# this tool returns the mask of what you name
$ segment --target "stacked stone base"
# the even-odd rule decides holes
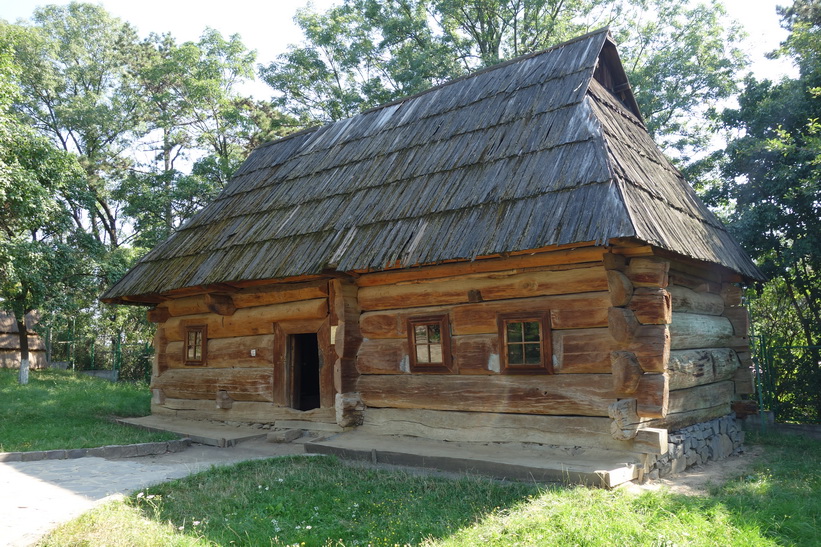
[[[742,451],[744,439],[744,433],[733,412],[726,416],[709,421],[697,424],[672,432],[668,436],[668,453],[657,457],[654,461],[648,462],[650,468],[644,476],[651,480],[681,472],[692,466],[722,459]]]

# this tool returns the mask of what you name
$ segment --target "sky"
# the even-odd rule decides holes
[[[291,44],[300,43],[302,36],[293,19],[297,10],[309,4],[308,0],[104,0],[91,3],[101,4],[108,12],[133,24],[142,37],[152,32],[160,33],[169,32],[180,42],[197,39],[206,27],[214,28],[226,36],[239,33],[246,47],[257,50],[257,61],[266,64],[271,62]],[[730,17],[740,22],[749,35],[746,46],[754,64],[752,69],[758,77],[778,78],[784,75],[795,76],[795,69],[785,60],[769,61],[763,55],[776,48],[787,32],[781,29],[775,9],[777,4],[788,4],[791,0],[724,0]],[[0,0],[0,18],[12,22],[30,17],[37,6],[49,3],[67,4],[70,0]],[[316,11],[323,11],[340,1],[336,0],[313,0],[309,2]],[[258,98],[263,98],[267,88],[258,83],[248,90]]]

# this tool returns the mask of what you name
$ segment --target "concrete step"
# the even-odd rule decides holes
[[[136,418],[123,418],[116,420],[120,423],[136,426],[152,431],[161,431],[170,432],[190,438],[192,442],[217,447],[230,447],[244,441],[256,439],[264,439],[268,432],[264,430],[242,426],[237,427],[202,421],[189,420],[171,417],[153,415]]]
[[[600,450],[574,449],[517,443],[479,443],[438,441],[406,436],[386,436],[352,430],[323,439],[305,443],[305,451],[309,453],[331,454],[348,459],[414,467],[422,467],[457,472],[471,472],[498,478],[594,485],[610,488],[637,478],[640,465],[639,455]]]

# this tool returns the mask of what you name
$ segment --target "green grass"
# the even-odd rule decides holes
[[[626,491],[497,482],[475,478],[451,479],[349,467],[327,457],[299,457],[251,462],[217,469],[147,489],[123,501],[104,506],[59,529],[46,540],[45,545],[318,545],[341,546],[364,545],[483,545],[679,546],[818,545],[821,513],[821,442],[774,437],[757,440],[766,450],[753,469],[702,496],[675,495],[668,491],[633,494]]]
[[[29,384],[22,386],[17,383],[17,370],[0,369],[0,452],[85,448],[117,444],[126,444],[173,439],[174,434],[154,433],[114,423],[112,418],[150,415],[150,393],[146,385],[112,382],[59,370],[31,370]]]

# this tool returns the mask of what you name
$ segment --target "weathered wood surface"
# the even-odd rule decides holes
[[[627,267],[625,273],[628,278],[634,287],[663,288],[667,287],[668,283],[668,275],[670,264],[667,260],[656,258],[632,258]]]
[[[477,335],[456,336],[451,339],[453,350],[453,359],[454,369],[460,374],[491,374],[500,372],[498,335],[491,335],[481,334]]]
[[[638,322],[645,325],[649,324],[656,325],[670,323],[672,311],[671,298],[670,294],[665,289],[657,288],[636,288],[628,305],[628,308],[633,311]]]
[[[554,372],[558,374],[567,373],[610,373],[610,352],[616,347],[606,328],[558,331],[553,331],[552,335]]]
[[[376,339],[374,340],[365,340],[360,347],[356,360],[357,371],[361,374],[399,374],[409,371],[408,348],[408,339]]]
[[[657,428],[665,428],[672,431],[727,415],[731,410],[730,401],[711,407],[681,412],[668,412],[666,417],[659,419],[642,419],[641,423],[641,427]]]
[[[616,254],[612,252],[607,252],[602,255],[602,263],[606,270],[617,270],[621,271],[625,269],[627,264],[627,260],[625,256],[621,254]]]
[[[19,368],[21,363],[19,350],[0,349],[0,368]],[[29,366],[34,369],[46,368],[48,364],[46,357],[45,351],[30,351],[29,356]]]
[[[10,350],[13,349],[19,350],[20,346],[20,341],[19,334],[0,334],[0,349]],[[27,338],[29,351],[38,351],[45,350],[45,342],[41,337],[34,334],[27,335]]]
[[[608,405],[615,399],[609,374],[563,375],[544,375],[455,376],[437,375],[365,375],[358,377],[357,388],[365,404],[370,407],[402,408],[554,415],[607,416]]]
[[[744,394],[752,394],[756,392],[755,383],[755,378],[752,369],[745,367],[740,367],[734,372],[733,379],[735,387],[735,393],[739,395]]]
[[[170,299],[163,303],[158,309],[166,308],[170,316],[175,317],[208,313],[214,313],[218,315],[230,316],[237,310],[230,294],[216,294],[208,293],[176,299]]]
[[[167,321],[171,316],[170,312],[166,306],[162,306],[147,310],[146,316],[148,321],[152,323],[163,323]]]
[[[697,293],[707,293],[720,294],[721,288],[721,283],[713,282],[698,276],[692,275],[672,269],[669,273],[669,284],[684,287],[692,290]]]
[[[613,269],[608,269],[607,273],[608,285],[608,289],[610,296],[612,306],[622,307],[628,304],[633,296],[634,287],[626,275],[620,271]]]
[[[211,369],[198,367],[186,369],[170,369],[152,380],[151,389],[162,389],[167,398],[194,399],[207,400],[214,406],[218,391],[226,391],[229,397],[235,401],[258,401],[273,402],[273,369]]]
[[[681,312],[708,315],[721,315],[724,311],[724,301],[719,294],[707,292],[697,292],[689,288],[677,285],[670,285],[668,290],[672,298],[672,310],[675,312]]]
[[[730,346],[734,332],[731,322],[725,317],[675,312],[673,316],[673,320],[670,326],[671,346],[672,350],[683,349],[708,348]]]
[[[730,307],[725,309],[723,315],[729,320],[733,327],[734,335],[737,336],[747,336],[749,332],[750,321],[749,314],[746,308],[742,306]]]
[[[626,344],[632,342],[640,325],[633,311],[626,308],[618,307],[611,307],[608,311],[608,328],[611,336],[617,343]]]
[[[644,373],[634,353],[625,351],[611,351],[611,364],[613,380],[613,389],[620,397],[630,395],[636,392],[641,377]]]
[[[330,322],[331,333],[335,331],[333,342],[333,350],[336,356],[333,366],[334,392],[343,394],[355,391],[355,384],[358,373],[356,366],[357,356],[363,339],[360,328],[360,322],[361,310],[358,296],[361,290],[349,280],[335,279],[330,282],[331,317]],[[346,423],[352,420],[356,421],[358,418],[351,415],[337,416]]]
[[[669,397],[668,380],[667,374],[653,373],[644,373],[639,380],[637,388],[633,395],[636,399],[637,403],[637,412],[639,416],[653,418],[663,418],[668,412]]]
[[[357,284],[361,287],[366,287],[416,281],[420,279],[432,279],[466,275],[506,271],[514,269],[575,264],[593,263],[600,260],[604,251],[602,247],[591,246],[581,248],[560,250],[500,258],[481,259],[473,261],[405,269],[363,274],[357,280]]]
[[[154,343],[154,356],[152,364],[152,376],[155,377],[168,369],[168,360],[167,349],[168,341],[165,327],[163,325],[159,325],[156,330],[153,343]]]
[[[665,372],[671,346],[671,337],[668,325],[643,325],[637,329],[633,338],[628,344],[623,344],[620,348],[633,352],[642,368],[646,373]]]
[[[274,334],[242,337],[211,339],[207,340],[207,368],[240,368],[269,367],[273,366]],[[184,342],[180,341],[167,343],[165,354],[168,368],[191,368],[184,365]],[[251,355],[251,350],[255,350],[255,356]]]
[[[407,320],[413,317],[439,315],[448,315],[452,307],[442,306],[418,308],[397,310],[386,310],[362,313],[359,320],[360,331],[363,338],[372,339],[398,339],[407,338]],[[453,320],[450,318],[452,332],[454,329]],[[477,303],[469,306],[478,306]]]
[[[720,293],[727,307],[734,307],[741,306],[743,302],[743,290],[736,284],[725,283],[721,285]]]
[[[169,341],[183,341],[186,326],[203,324],[208,326],[208,338],[227,338],[265,334],[273,334],[273,322],[295,321],[317,319],[324,319],[328,314],[328,299],[315,299],[310,300],[239,309],[231,316],[222,316],[214,314],[204,314],[182,317],[172,317],[165,324]]]
[[[607,290],[607,279],[605,270],[600,266],[568,270],[533,272],[508,275],[486,275],[438,281],[395,285],[362,287],[359,292],[359,302],[363,310],[367,311],[466,303],[470,301],[469,293],[479,291],[483,300],[499,300],[515,298],[525,298],[543,295],[555,295]]]
[[[364,413],[363,429],[382,435],[406,435],[453,442],[517,442],[605,449],[631,452],[658,454],[667,449],[666,435],[661,436],[658,430],[640,433],[632,440],[627,442],[614,440],[610,433],[610,419],[601,417],[555,416],[426,410],[410,409],[368,408]]]
[[[232,295],[233,301],[237,308],[242,308],[260,306],[321,298],[327,298],[329,294],[328,281],[323,280],[296,284],[286,284],[262,286],[242,290]]]
[[[735,389],[734,382],[730,380],[683,389],[670,392],[668,409],[669,413],[676,413],[708,408],[723,404],[728,405],[734,398]]]
[[[279,406],[270,402],[234,401],[229,409],[220,409],[216,407],[215,395],[209,400],[188,399],[167,397],[163,404],[152,404],[152,414],[183,417],[188,419],[217,420],[256,423],[274,423],[281,420],[295,420],[331,424],[335,423],[335,408],[322,408],[309,411],[299,411],[283,406]]]
[[[677,390],[720,381],[732,378],[740,363],[735,351],[728,348],[706,348],[703,349],[679,350],[671,351],[668,366],[671,390]]]

